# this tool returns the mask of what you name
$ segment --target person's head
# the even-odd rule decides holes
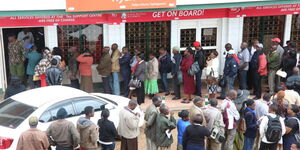
[[[110,50],[110,47],[109,46],[105,46],[102,51],[103,54],[108,54]]]
[[[198,96],[196,96],[193,101],[194,105],[198,107],[203,107],[204,105],[204,98],[202,98]]]
[[[278,105],[276,104],[271,104],[269,107],[269,113],[271,113],[276,114],[278,111]]]
[[[11,33],[12,34],[8,34],[8,41],[11,42],[15,42],[17,40],[16,35]]]
[[[135,48],[134,50],[134,54],[137,55],[141,54],[142,52],[143,51],[139,48]]]
[[[62,50],[58,47],[54,47],[52,53],[52,55],[55,55],[62,56]]]
[[[72,54],[77,53],[78,53],[78,48],[75,46],[71,46],[68,51],[70,53],[74,53]]]
[[[123,47],[122,50],[123,55],[124,54],[128,54],[129,53],[129,49],[127,47]]]
[[[151,59],[155,58],[155,53],[154,52],[150,52],[149,55],[150,60],[153,60]]]
[[[27,33],[31,30],[29,28],[25,28],[21,31],[25,32],[23,33]]]
[[[162,47],[160,48],[159,49],[159,54],[164,54],[166,51],[166,49]]]
[[[202,124],[203,123],[203,119],[201,115],[200,114],[196,114],[193,118],[192,122],[195,124]]]
[[[51,65],[53,66],[57,66],[58,64],[58,63],[57,59],[53,58],[51,61]]]
[[[274,45],[279,45],[281,42],[282,41],[278,38],[274,38],[271,40]]]
[[[130,100],[128,104],[128,108],[132,110],[134,110],[137,106],[138,105],[136,101],[134,100]]]
[[[288,47],[291,41],[289,39],[287,42],[286,40],[286,44]]]
[[[296,105],[293,104],[289,105],[289,106],[287,110],[288,115],[295,116],[299,111],[299,107]]]
[[[258,43],[256,46],[256,50],[259,51],[263,50],[263,46],[264,47],[262,43]]]
[[[101,118],[105,119],[109,119],[108,118],[110,115],[110,111],[109,110],[105,108],[106,109],[102,110],[101,114]]]
[[[298,67],[294,67],[293,70],[293,74],[295,75],[299,75],[299,68]]]
[[[217,57],[218,56],[218,52],[215,50],[214,50],[210,53],[209,58],[212,59],[213,59]]]
[[[232,50],[232,45],[229,43],[228,42],[225,46],[226,51]]]
[[[193,51],[191,47],[187,47],[185,51],[184,52],[184,56],[188,56],[193,54]]]
[[[246,106],[249,108],[253,110],[255,110],[255,105],[256,107],[255,101],[252,99],[247,99],[249,100],[245,101]]]
[[[60,108],[57,113],[57,117],[56,115],[57,119],[65,119],[67,116],[67,110],[66,112],[65,108]]]
[[[291,50],[288,52],[288,56],[291,58],[295,58],[296,60],[297,52],[295,50]]]
[[[168,106],[166,105],[161,105],[159,109],[160,113],[165,115],[169,115],[169,113],[170,111]]]
[[[210,99],[209,102],[210,106],[215,107],[217,107],[218,103],[219,102],[215,99]]]
[[[111,47],[112,51],[114,51],[118,49],[118,44],[114,43],[114,45],[113,43]]]
[[[252,46],[254,46],[254,47],[258,45],[259,44],[259,40],[258,39],[254,39],[252,42]]]
[[[269,102],[272,96],[273,95],[269,93],[265,93],[263,96],[263,100],[267,102]]]
[[[36,128],[38,124],[38,120],[39,121],[37,117],[35,116],[31,116],[29,119],[29,124],[30,128]]]
[[[277,100],[279,101],[283,101],[285,96],[285,92],[281,90],[277,92]]]
[[[232,90],[234,89],[228,91],[228,98],[231,100],[235,100],[237,98],[237,94],[236,90]]]
[[[243,50],[247,48],[248,47],[248,43],[246,42],[242,42],[240,48]]]
[[[159,96],[154,96],[152,99],[152,103],[157,107],[161,106],[162,102],[162,98]]]
[[[179,53],[180,49],[178,46],[174,46],[172,49],[172,53],[175,54]]]
[[[272,52],[277,50],[278,45],[274,44],[272,44],[270,51]]]
[[[201,43],[199,41],[195,41],[194,43],[193,41],[193,46],[194,46],[196,50],[201,50]]]
[[[178,113],[178,115],[182,120],[187,121],[189,120],[189,111],[186,110],[182,110],[182,111]]]
[[[86,116],[86,117],[91,118],[89,117],[94,117],[94,108],[91,106],[87,106],[86,108],[85,106],[84,112]]]
[[[290,150],[300,150],[300,143],[293,143],[290,148]]]
[[[139,54],[138,57],[138,62],[142,61],[143,59],[144,61],[145,55],[143,54]]]

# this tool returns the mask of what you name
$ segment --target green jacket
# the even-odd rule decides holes
[[[280,57],[279,53],[278,53],[275,51],[271,52],[273,53],[267,55],[267,60],[268,70],[273,70],[278,71],[276,70],[280,69]]]
[[[175,129],[176,127],[176,121],[174,117],[172,115],[169,120],[168,117],[162,114],[160,114],[157,116],[156,123],[156,143],[157,147],[168,147],[173,143],[173,139],[172,134],[170,138],[168,138],[166,134],[166,130],[171,129]]]
[[[100,61],[97,67],[97,68],[99,75],[104,76],[110,76],[110,75],[112,71],[112,67],[111,58],[108,52],[107,54],[103,54],[101,57]]]
[[[154,104],[152,104],[146,109],[145,118],[144,118],[146,122],[146,127],[144,132],[145,132],[146,137],[150,138],[153,141],[155,141],[156,137],[156,119],[159,114],[159,112],[157,108],[156,108]]]

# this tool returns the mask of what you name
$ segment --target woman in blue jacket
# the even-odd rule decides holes
[[[186,110],[182,110],[182,111],[178,113],[178,116],[182,119],[179,119],[177,125],[178,135],[178,139],[177,150],[183,150],[182,144],[182,140],[184,132],[187,126],[188,126],[192,123],[189,122],[189,112]]]

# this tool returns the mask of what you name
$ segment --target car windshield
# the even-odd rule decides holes
[[[0,126],[3,126],[11,128],[15,128],[19,126],[30,114],[36,110],[36,108],[25,104],[14,100],[10,98],[0,103]]]

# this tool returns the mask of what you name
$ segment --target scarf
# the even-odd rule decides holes
[[[132,69],[132,74],[134,74],[138,65],[142,63],[144,60],[137,62]]]
[[[251,109],[252,108],[246,107],[246,111],[247,110],[255,115],[256,115],[256,111]]]
[[[158,59],[161,60],[163,56],[164,57],[167,53],[166,51],[164,54],[160,55]]]

